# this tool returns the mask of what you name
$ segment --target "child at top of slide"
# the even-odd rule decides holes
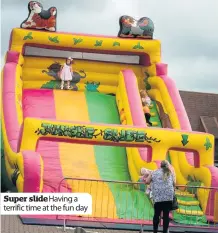
[[[64,87],[64,83],[67,82],[67,89],[70,89],[70,81],[72,81],[72,75],[73,71],[72,66],[73,62],[73,58],[69,57],[66,60],[66,61],[62,67],[60,75],[61,81],[61,89],[65,88]]]

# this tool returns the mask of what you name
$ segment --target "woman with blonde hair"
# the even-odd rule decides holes
[[[174,196],[175,182],[175,178],[172,172],[171,171],[169,162],[165,160],[163,160],[159,169],[156,170],[147,177],[146,181],[147,185],[151,183],[152,196],[153,194],[154,208],[153,227],[154,233],[158,233],[158,227],[160,219],[161,214],[163,211],[163,233],[167,233],[168,232],[169,222],[169,214],[172,208],[172,205]]]

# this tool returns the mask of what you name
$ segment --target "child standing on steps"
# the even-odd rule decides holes
[[[152,123],[150,121],[151,116],[149,106],[151,106],[151,100],[146,91],[144,90],[140,90],[140,94],[143,108],[144,116],[145,114],[146,121],[151,127],[152,125]]]
[[[65,88],[64,87],[65,82],[67,82],[67,89],[70,89],[70,82],[72,79],[72,72],[73,72],[71,64],[72,66],[73,62],[73,58],[69,57],[66,60],[65,64],[62,67],[60,76],[61,80],[61,89]]]

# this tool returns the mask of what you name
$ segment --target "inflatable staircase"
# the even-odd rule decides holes
[[[200,204],[195,195],[187,191],[176,190],[176,194],[179,206],[179,207],[180,208],[173,212],[173,220],[175,221],[179,220],[180,223],[189,224],[193,224],[194,222],[203,225],[207,223],[207,221],[206,217],[203,212],[200,206]]]
[[[181,222],[181,218],[184,223],[189,224],[196,222],[206,223],[206,217],[203,212],[200,206],[200,204],[195,195],[187,191],[176,190],[176,194],[178,201],[179,207],[180,208],[173,212],[173,219],[174,221],[179,220],[180,223]],[[151,117],[150,121],[152,122],[152,126],[149,127],[161,127],[162,129],[162,124],[159,116],[159,112],[158,107],[155,100],[154,102],[152,99],[152,103],[150,106]]]

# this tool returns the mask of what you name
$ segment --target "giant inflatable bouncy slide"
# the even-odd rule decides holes
[[[153,170],[158,168],[161,160],[167,159],[175,169],[178,188],[176,192],[179,206],[172,214],[172,224],[201,225],[215,224],[218,220],[218,191],[214,188],[218,187],[218,170],[214,165],[214,135],[192,131],[184,106],[174,82],[167,74],[167,65],[161,62],[161,42],[153,37],[154,25],[151,19],[144,17],[138,20],[126,15],[120,18],[120,29],[117,37],[101,36],[56,32],[57,10],[54,6],[45,11],[39,2],[29,2],[29,15],[20,27],[12,30],[9,46],[3,70],[2,101],[2,128],[5,164],[8,177],[19,192],[59,192],[61,187],[61,192],[87,192],[92,193],[94,213],[88,218],[113,223],[135,223],[140,220],[150,223],[153,215],[153,202],[137,184],[131,187],[131,182],[139,182],[141,167]],[[21,216],[24,223],[38,223],[59,221],[56,216],[26,216]],[[152,101],[147,108],[143,104],[142,92]],[[80,185],[75,181],[63,179],[67,178],[86,180]],[[130,183],[123,188],[112,181]],[[91,180],[99,180],[98,185],[93,185],[90,192]],[[197,187],[194,191],[186,188],[194,183]],[[80,221],[88,217],[79,216]],[[110,183],[100,181],[110,179]],[[145,116],[150,116],[148,122]],[[129,203],[126,208],[126,199]]]

